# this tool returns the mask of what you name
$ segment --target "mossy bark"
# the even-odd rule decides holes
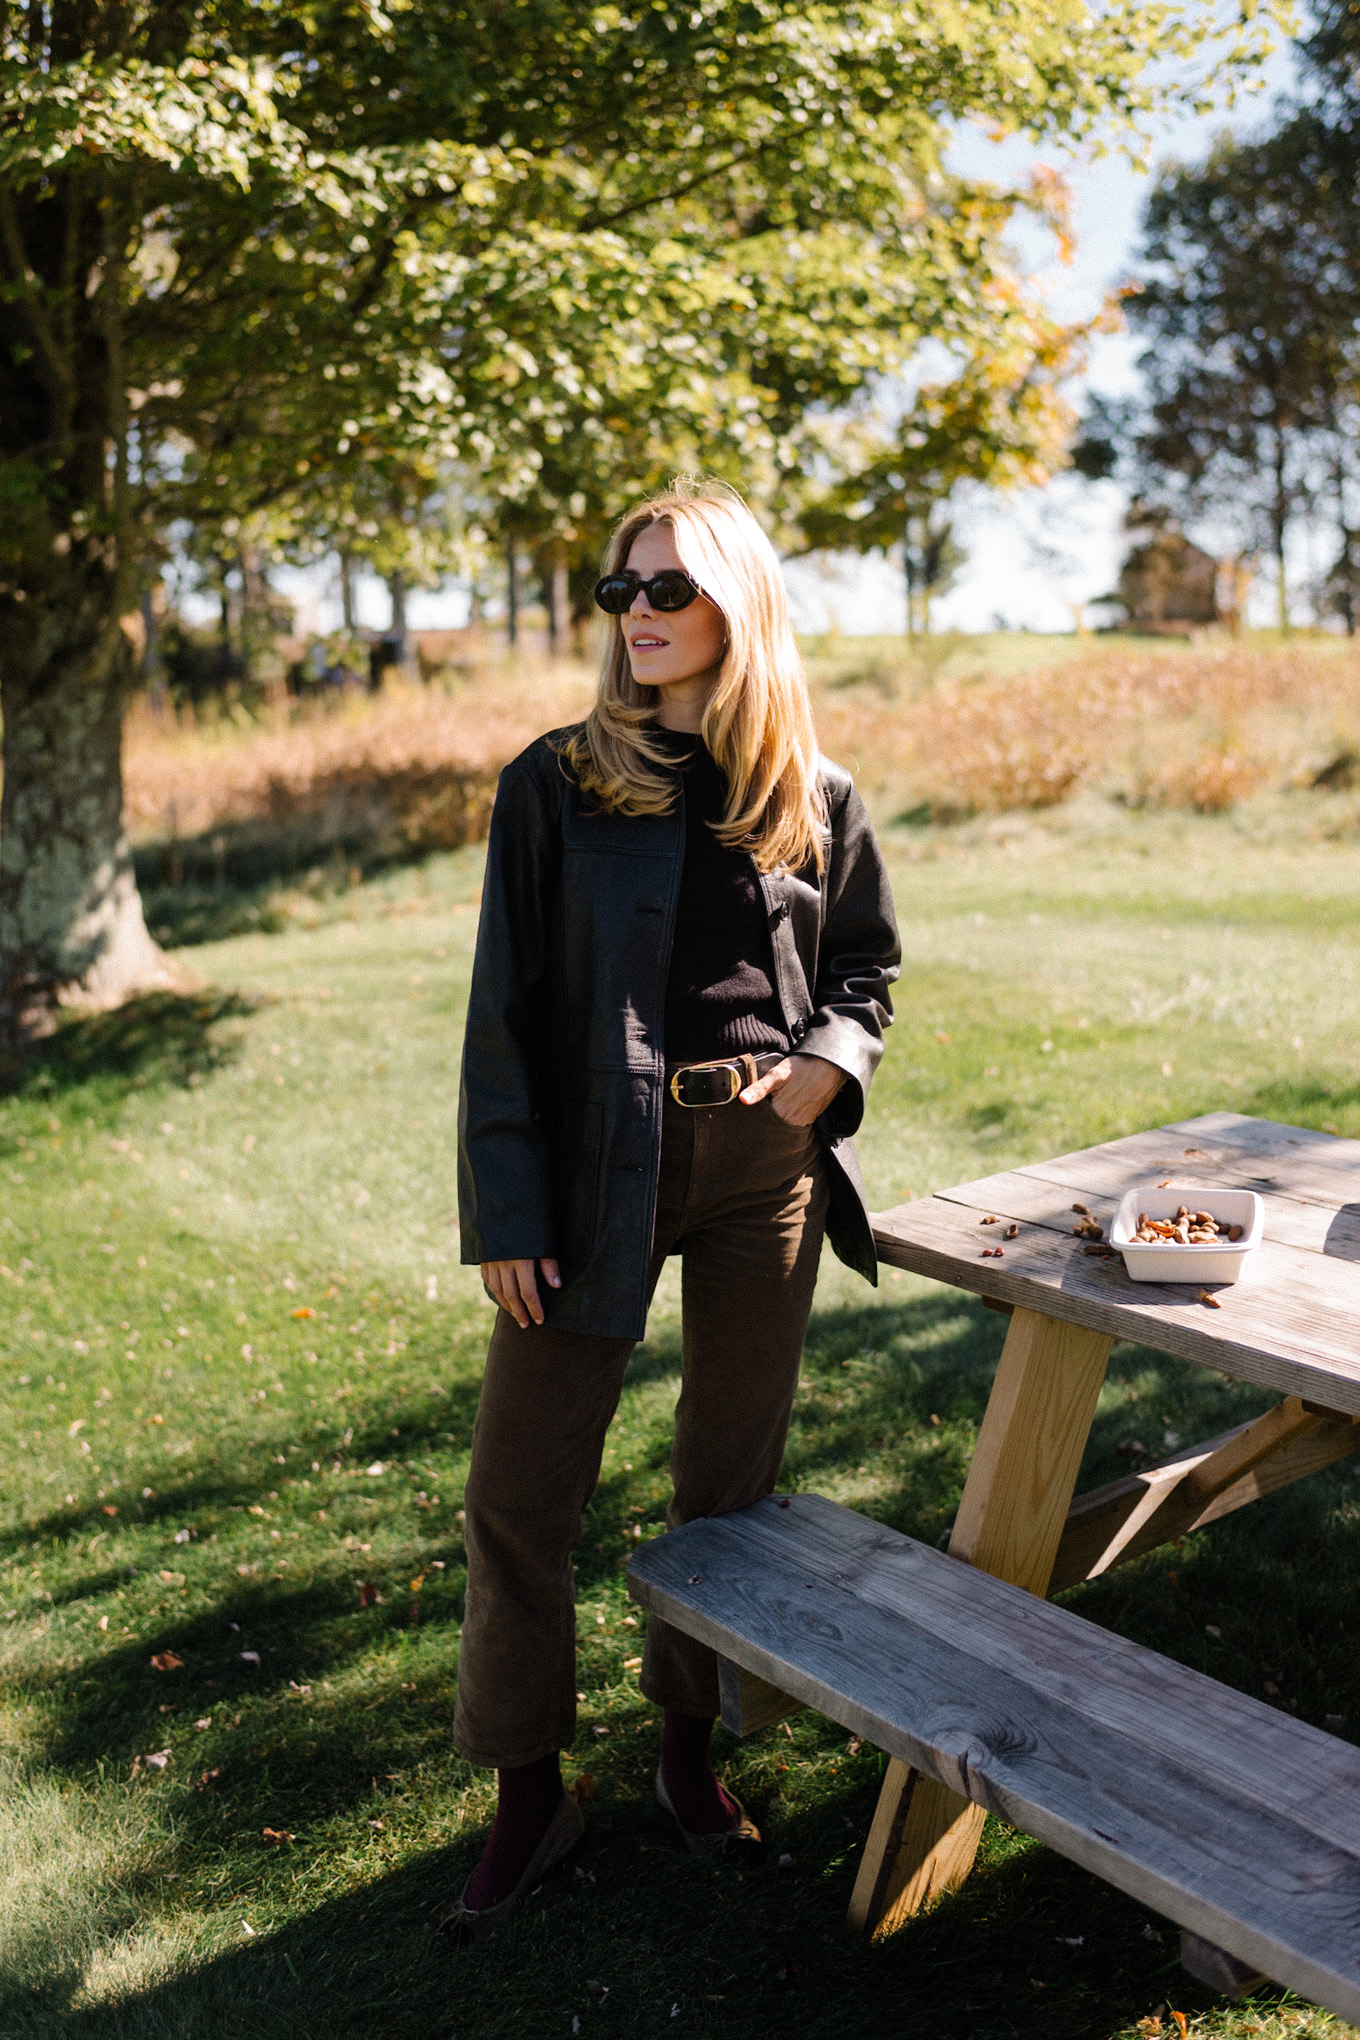
[[[179,973],[147,933],[122,817],[121,726],[132,673],[132,647],[87,580],[73,572],[65,587],[41,601],[10,605],[0,628],[0,709],[3,713],[3,791],[0,795],[0,1046],[11,1052],[50,1030],[62,1004],[116,1005],[136,991],[175,984]]]

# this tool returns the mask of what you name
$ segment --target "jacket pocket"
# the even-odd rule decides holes
[[[603,1106],[599,1100],[584,1100],[571,1104],[565,1111],[555,1145],[555,1182],[557,1230],[564,1281],[570,1281],[583,1272],[594,1254],[599,1218]]]

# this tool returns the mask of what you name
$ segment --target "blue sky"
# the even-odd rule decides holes
[[[1112,588],[1122,550],[1120,524],[1126,498],[1114,484],[1090,485],[1075,477],[1059,477],[1045,489],[1004,496],[984,492],[960,504],[954,527],[970,558],[952,590],[936,604],[932,627],[977,631],[1001,626],[1063,631],[1074,628],[1074,605],[1091,601]],[[1039,283],[1054,310],[1069,320],[1089,317],[1132,266],[1149,177],[1120,152],[1086,160],[1018,142],[992,145],[976,130],[964,130],[951,157],[958,170],[1008,183],[1023,178],[1038,161],[1063,170],[1073,190],[1077,248],[1071,265],[1061,265],[1048,238],[1032,227],[1014,234],[1026,270]],[[788,576],[803,628],[825,628],[837,617],[846,632],[899,631],[905,626],[899,569],[883,560],[791,565]],[[1263,72],[1261,89],[1208,116],[1165,119],[1148,127],[1150,161],[1200,158],[1223,128],[1250,129],[1266,120],[1272,100],[1292,85],[1296,66],[1288,44],[1279,47]],[[1136,390],[1138,343],[1126,333],[1096,340],[1084,386],[1113,395]]]

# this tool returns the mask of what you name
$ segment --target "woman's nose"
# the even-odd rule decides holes
[[[641,617],[650,617],[653,613],[646,590],[640,587],[630,607],[629,614]]]

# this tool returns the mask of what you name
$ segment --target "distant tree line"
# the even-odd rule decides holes
[[[1135,292],[1125,300],[1129,323],[1149,343],[1141,358],[1145,399],[1093,407],[1074,458],[1093,477],[1120,469],[1143,500],[1210,529],[1240,555],[1271,562],[1279,624],[1289,627],[1292,593],[1307,593],[1315,615],[1355,632],[1360,623],[1360,13],[1350,0],[1320,0],[1311,35],[1301,43],[1305,88],[1281,108],[1271,131],[1246,139],[1223,137],[1200,165],[1169,164],[1158,176],[1147,205]],[[1302,590],[1290,588],[1294,541],[1304,525],[1312,528],[1322,551]]]

